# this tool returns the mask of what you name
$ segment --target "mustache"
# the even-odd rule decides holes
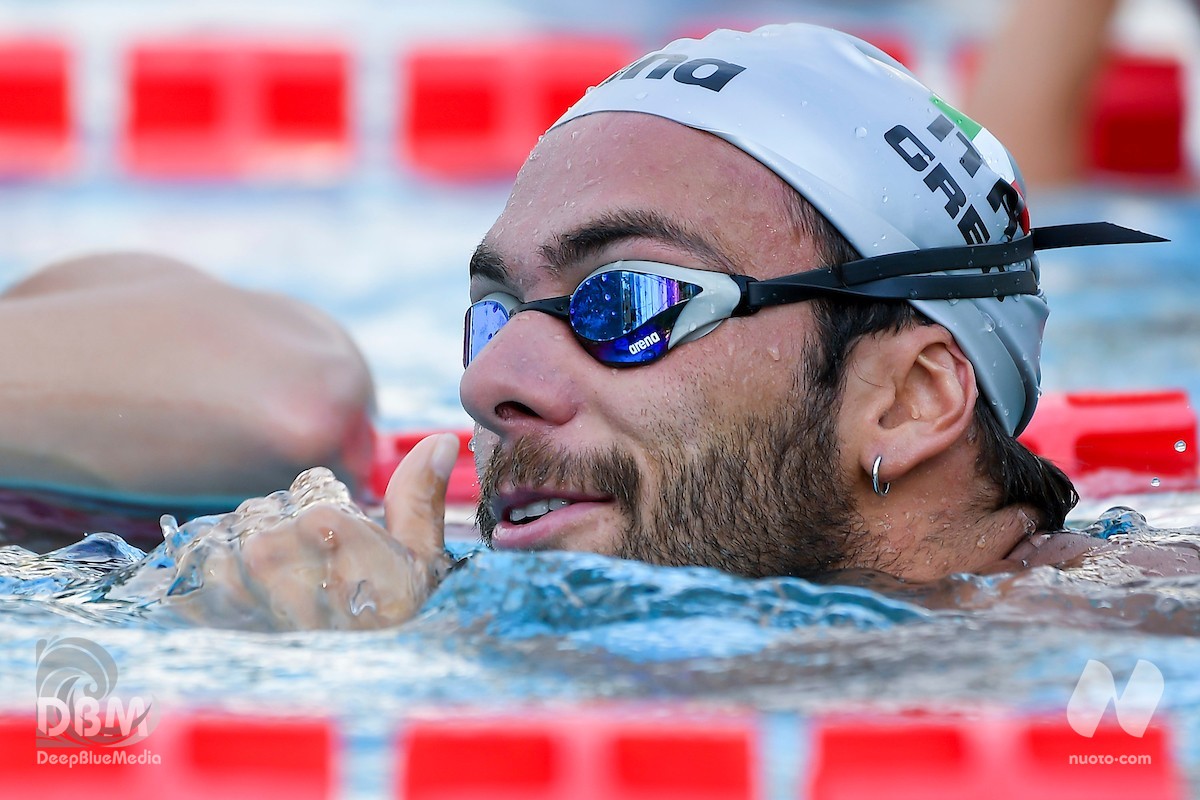
[[[476,511],[476,520],[484,543],[490,547],[494,529],[499,521],[494,513],[494,503],[501,485],[512,485],[537,487],[551,485],[567,487],[580,492],[611,497],[620,510],[634,520],[641,483],[641,473],[633,456],[615,447],[570,452],[556,446],[546,437],[530,435],[516,439],[508,446],[497,447],[491,454],[480,472],[480,493]]]

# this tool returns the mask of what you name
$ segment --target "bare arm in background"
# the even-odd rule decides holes
[[[1118,4],[1117,0],[1013,0],[999,34],[984,46],[977,74],[967,92],[966,112],[994,133],[1014,155],[1028,183],[1039,187],[1060,186],[1080,179],[1083,170],[1086,115],[1091,85],[1106,52],[1108,26]]]
[[[158,496],[250,496],[286,487],[300,470],[321,463],[352,484],[363,479],[370,457],[369,423],[374,401],[370,375],[358,350],[341,328],[317,311],[288,298],[235,288],[175,260],[143,254],[110,254],[77,259],[50,266],[11,286],[0,298],[0,480]]]

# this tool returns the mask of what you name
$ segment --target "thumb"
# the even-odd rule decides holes
[[[427,437],[419,442],[400,463],[389,482],[384,499],[384,509],[388,531],[392,537],[409,548],[422,560],[430,560],[444,551],[444,530],[445,498],[449,477],[457,458],[459,447],[458,435],[451,433],[443,433]]]

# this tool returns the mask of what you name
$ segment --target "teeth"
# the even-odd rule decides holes
[[[516,523],[541,517],[553,510],[557,510],[570,505],[573,501],[560,498],[552,498],[534,501],[524,506],[511,509],[508,516],[510,521]]]

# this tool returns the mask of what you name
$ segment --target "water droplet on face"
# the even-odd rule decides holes
[[[774,361],[779,361],[781,357],[780,349],[776,346],[768,347],[767,352],[770,357]]]
[[[855,137],[861,139],[866,137],[868,132],[865,127],[860,126],[855,129]]]
[[[1151,478],[1150,485],[1153,487],[1159,487],[1161,484],[1161,480],[1157,477]]]
[[[1185,452],[1187,448],[1187,444],[1184,440],[1180,440],[1174,443],[1174,447],[1175,451],[1181,453]]]
[[[475,453],[477,445],[476,439],[473,435],[468,441],[467,446],[468,451]]]

